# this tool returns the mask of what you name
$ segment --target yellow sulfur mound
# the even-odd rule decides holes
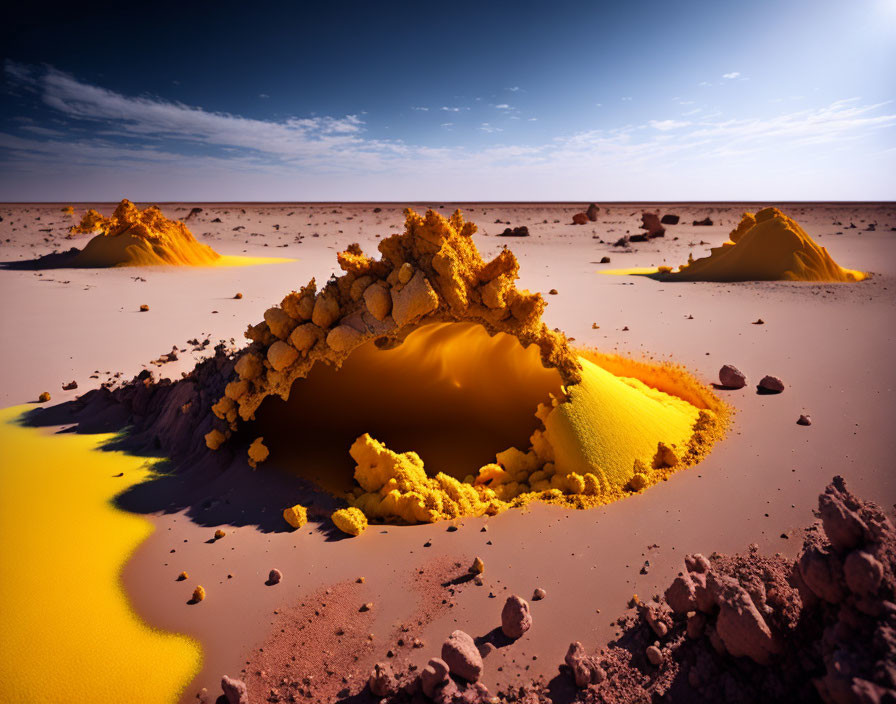
[[[94,210],[89,210],[84,216],[80,225],[71,229],[72,234],[100,231],[71,261],[71,266],[82,267],[138,266],[157,265],[205,266],[216,263],[221,257],[212,248],[197,241],[183,222],[168,220],[155,205],[140,210],[126,198],[118,205],[111,218],[104,218]]]
[[[294,505],[294,506],[284,509],[283,514],[284,520],[291,526],[296,529],[300,528],[307,523],[307,508],[299,504]]]
[[[664,274],[664,279],[689,281],[729,281],[774,280],[828,282],[858,282],[868,277],[867,273],[841,268],[831,257],[825,248],[818,245],[794,220],[775,208],[769,206],[755,214],[745,213],[740,223],[730,234],[730,241],[717,248],[712,248],[710,256],[695,260],[691,259],[676,272]]]
[[[358,536],[365,531],[368,525],[367,516],[357,508],[351,507],[350,508],[342,509],[336,511],[332,514],[331,519],[336,527],[344,533],[354,536]]]
[[[269,450],[263,443],[263,437],[258,437],[253,441],[248,450],[248,463],[253,469],[257,467],[257,464],[266,460],[269,455]]]
[[[263,320],[246,331],[251,344],[239,354],[223,395],[211,408],[218,421],[205,440],[212,450],[236,437],[241,423],[254,422],[273,440],[292,441],[302,431],[306,443],[323,443],[340,423],[351,428],[350,451],[357,485],[347,496],[351,508],[333,513],[334,524],[355,536],[371,521],[418,523],[495,513],[536,500],[582,508],[604,504],[646,487],[699,460],[720,436],[726,422],[726,408],[710,390],[677,366],[652,364],[571,348],[563,334],[549,330],[541,319],[545,304],[541,296],[515,287],[520,265],[507,248],[489,262],[483,261],[472,238],[476,228],[457,212],[448,220],[431,210],[423,217],[407,210],[405,232],[381,241],[378,261],[366,256],[356,244],[337,256],[344,273],[318,291],[314,280],[265,312]],[[480,452],[482,438],[464,430],[463,419],[474,427],[514,437]],[[438,437],[408,441],[416,451],[392,451],[403,430]],[[288,401],[292,392],[299,395],[271,419],[269,404],[254,418],[264,400],[274,395]],[[315,448],[299,447],[298,462],[333,466],[312,458]],[[457,462],[458,444],[476,449],[476,461]],[[249,451],[252,466],[268,457],[253,445]],[[327,379],[317,396],[301,394]],[[318,362],[326,371],[309,375]],[[528,419],[521,436],[515,430]],[[315,480],[327,487],[326,476]]]
[[[203,586],[199,585],[194,590],[192,597],[192,601],[197,603],[203,601],[206,596],[206,591]]]

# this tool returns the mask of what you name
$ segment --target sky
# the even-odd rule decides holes
[[[601,2],[540,1],[416,2],[159,2],[41,4],[7,9],[8,21],[0,22],[0,201],[307,201],[481,201],[896,200],[896,0],[708,0]]]

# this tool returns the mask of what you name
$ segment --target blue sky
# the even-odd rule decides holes
[[[3,99],[0,105],[0,200],[323,200],[894,200],[896,191],[896,0],[585,2],[328,3],[171,3],[164,0],[139,7],[104,2],[85,7],[18,8],[0,33],[3,56]]]

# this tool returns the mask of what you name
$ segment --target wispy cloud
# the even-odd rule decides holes
[[[726,80],[732,80],[737,78],[742,74],[739,72],[730,72],[722,75],[722,78]]]
[[[443,106],[439,109],[443,111],[457,113],[466,110],[470,109],[466,107]]]
[[[678,121],[670,119],[658,121],[656,120],[651,120],[648,124],[655,129],[662,131],[666,131],[678,129],[685,127],[691,124],[689,121]]]
[[[486,122],[481,124],[479,128],[482,131],[489,133],[502,132],[504,128],[497,127],[490,124]]]
[[[429,108],[428,107],[418,106],[412,106],[411,110],[417,111],[428,112]]]

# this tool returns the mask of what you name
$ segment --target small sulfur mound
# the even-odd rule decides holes
[[[221,529],[217,529],[214,534],[214,538],[215,540],[219,540],[225,537],[226,536],[226,532],[225,531]]]
[[[201,602],[205,599],[206,595],[206,590],[199,584],[194,590],[191,601],[195,603]]]
[[[307,523],[307,508],[299,504],[294,505],[294,506],[284,509],[283,516],[287,523],[291,526],[296,529],[300,528]]]
[[[51,400],[51,396],[49,392],[45,391],[40,394],[38,398],[39,402],[44,403],[48,402]]]
[[[156,205],[141,210],[126,199],[119,204],[111,217],[105,218],[92,208],[84,216],[80,224],[71,228],[71,234],[84,234],[99,231],[70,262],[70,266],[81,267],[146,266],[153,265],[205,266],[213,264],[221,258],[212,248],[197,241],[184,223],[167,219]]]
[[[696,260],[692,258],[676,272],[665,274],[666,279],[687,281],[736,281],[769,280],[829,282],[858,282],[869,277],[867,273],[842,268],[834,261],[825,248],[820,246],[792,219],[776,208],[768,207],[755,214],[745,213],[740,223],[729,235],[730,240],[720,247],[712,248],[710,256]]]
[[[334,524],[338,529],[345,533],[353,536],[357,536],[364,532],[368,525],[367,518],[363,512],[357,508],[351,507],[352,508],[341,509],[334,512],[331,517]]]

